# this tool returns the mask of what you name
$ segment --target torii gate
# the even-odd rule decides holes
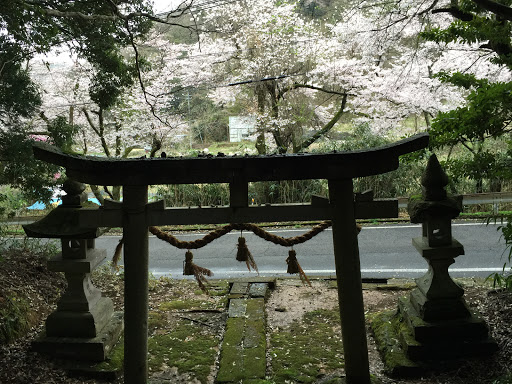
[[[380,217],[396,217],[398,210],[397,200],[354,202],[353,178],[381,174],[397,169],[399,165],[399,156],[428,146],[428,134],[424,133],[375,149],[323,154],[304,154],[257,156],[215,156],[196,158],[117,159],[65,154],[56,148],[42,143],[35,143],[33,150],[37,159],[65,167],[67,176],[76,181],[98,185],[123,185],[123,203],[111,203],[100,209],[76,209],[80,226],[92,228],[122,226],[125,244],[124,249],[125,297],[125,336],[124,383],[139,384],[147,382],[148,260],[148,227],[169,224],[209,224],[275,221],[332,220],[334,250],[347,384],[369,384],[370,380],[357,234],[355,219],[374,217],[376,211]],[[299,180],[306,179],[328,179],[329,199],[316,199],[310,204],[297,204],[266,206],[248,206],[248,183],[258,181]],[[165,184],[193,184],[198,183],[230,183],[230,207],[210,208],[165,208],[163,202],[148,203],[148,185]]]

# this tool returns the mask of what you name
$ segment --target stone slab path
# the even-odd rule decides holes
[[[221,351],[219,368],[216,383],[232,383],[241,382],[247,383],[265,378],[266,366],[266,338],[265,329],[266,325],[265,310],[265,301],[270,291],[275,285],[275,280],[271,279],[267,281],[251,282],[236,282],[232,285],[229,296],[228,319]]]

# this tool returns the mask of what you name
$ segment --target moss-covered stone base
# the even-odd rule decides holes
[[[381,312],[373,315],[369,317],[370,325],[375,337],[378,349],[382,357],[386,373],[394,377],[415,377],[421,375],[424,371],[424,367],[408,358],[400,342],[400,338],[404,337],[409,340],[414,341],[414,337],[397,310]]]
[[[119,377],[123,371],[124,353],[124,339],[122,336],[114,347],[113,347],[105,361],[98,363],[92,363],[73,361],[69,361],[62,362],[62,365],[67,372],[69,376],[85,377],[89,378],[112,381]]]
[[[483,356],[493,354],[497,349],[497,344],[489,335],[488,328],[485,322],[478,313],[467,308],[468,316],[454,319],[449,318],[445,320],[432,322],[424,320],[415,309],[412,298],[405,297],[399,299],[399,307],[400,319],[403,319],[405,327],[401,328],[399,333],[402,347],[406,352],[408,357],[414,361],[447,360],[475,356]]]
[[[372,330],[388,374],[395,377],[415,377],[423,374],[426,370],[439,369],[441,360],[445,366],[449,366],[457,363],[457,359],[469,357],[490,355],[497,350],[496,342],[488,336],[488,331],[485,322],[475,313],[466,318],[439,322],[425,322],[416,312],[407,298],[400,298],[398,310],[383,312],[373,315],[369,319]]]

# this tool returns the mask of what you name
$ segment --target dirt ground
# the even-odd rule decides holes
[[[27,304],[32,309],[28,330],[24,336],[6,345],[0,345],[0,384],[53,384],[99,384],[98,380],[67,377],[64,371],[51,360],[30,351],[30,343],[44,327],[44,319],[55,307],[55,303],[65,284],[61,275],[48,273],[45,259],[24,255],[3,255],[5,261],[0,264],[0,308],[13,293],[20,297],[29,297]],[[387,377],[383,372],[383,366],[370,331],[368,329],[368,345],[371,372],[384,383],[409,384],[437,384],[482,383],[507,384],[507,382],[494,382],[495,378],[512,372],[512,295],[507,292],[497,291],[488,286],[482,287],[481,283],[468,280],[463,282],[466,293],[466,299],[470,306],[480,312],[488,323],[492,334],[500,346],[499,352],[485,359],[462,361],[451,367],[439,367],[438,371],[419,379],[411,380],[400,380]],[[268,333],[287,329],[293,322],[302,321],[305,314],[320,309],[335,309],[337,305],[337,291],[334,281],[317,279],[312,280],[313,287],[303,287],[299,279],[284,279],[278,281],[275,289],[271,294],[266,305]],[[207,296],[191,281],[169,279],[157,280],[153,278],[150,282],[150,311],[157,311],[163,305],[177,299],[196,303],[198,308],[192,306],[185,309],[178,309],[167,317],[168,325],[173,326],[175,319],[187,319],[196,323],[207,323],[220,342],[225,319],[224,312],[225,294],[217,290],[215,295]],[[383,286],[365,285],[363,293],[366,313],[396,308],[398,296],[407,294],[409,285],[400,283]],[[94,280],[105,296],[112,298],[117,309],[122,309],[123,295],[122,278],[104,269],[96,274]],[[195,382],[188,375],[176,375],[175,367],[169,367],[168,372],[153,372],[153,377],[162,377],[161,383],[185,384]],[[339,322],[332,323],[334,334],[341,334]],[[327,376],[314,382],[318,384],[327,383]],[[212,383],[215,372],[214,366],[208,381]],[[152,332],[159,334],[159,329],[155,328]]]
[[[439,369],[417,379],[398,379],[388,377],[384,372],[384,367],[371,331],[367,325],[370,372],[378,377],[382,383],[410,384],[469,383],[488,383],[499,384],[494,378],[512,373],[512,296],[509,292],[492,289],[489,285],[480,280],[476,281],[468,279],[460,282],[465,290],[465,297],[470,307],[480,312],[488,324],[493,338],[497,341],[500,348],[499,352],[487,358],[473,359],[457,361],[451,366],[439,365]],[[337,294],[334,283],[320,280],[313,282],[313,288],[305,288],[296,280],[285,281],[280,283],[267,302],[267,320],[269,330],[288,327],[293,321],[301,319],[305,313],[320,309],[338,309]],[[366,313],[370,313],[397,308],[398,297],[406,295],[414,285],[409,281],[389,281],[389,285],[364,285],[363,296]],[[511,381],[504,381],[503,384],[509,384]],[[338,326],[337,331],[341,332]]]

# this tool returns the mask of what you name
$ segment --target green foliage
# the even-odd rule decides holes
[[[4,36],[0,36],[0,123],[8,124],[9,121],[16,120],[21,117],[29,117],[41,103],[41,99],[38,91],[35,85],[30,78],[28,71],[24,70],[21,61],[23,57],[20,53],[20,47],[10,41]]]
[[[306,203],[311,202],[312,195],[316,195],[327,196],[327,184],[325,180],[285,180],[277,182],[257,182],[249,184],[249,197],[250,203],[259,204],[267,203],[274,204],[301,203]]]
[[[492,279],[495,287],[497,286],[502,287],[508,290],[512,291],[512,269],[511,265],[512,261],[512,215],[507,217],[505,222],[497,228],[498,231],[502,231],[503,238],[508,249],[507,259],[504,263],[502,273],[495,273],[490,275],[488,279]]]
[[[48,241],[48,239],[38,239],[23,237],[24,238],[18,237],[8,239],[0,244],[0,251],[5,252],[14,252],[20,254],[27,254],[47,260],[56,255],[59,251],[59,245],[54,241]]]
[[[495,380],[494,380],[492,384],[512,384],[512,374],[507,374]]]
[[[144,67],[145,63],[140,56],[137,65],[134,59],[127,59],[122,53],[123,48],[130,45],[149,31],[152,22],[144,14],[152,14],[151,3],[147,0],[132,0],[120,2],[107,2],[100,0],[34,2],[23,0],[11,0],[2,5],[0,20],[1,33],[0,40],[0,150],[1,172],[0,183],[20,187],[28,198],[47,202],[52,193],[48,190],[56,183],[52,178],[57,172],[56,167],[34,161],[31,152],[31,140],[28,136],[29,128],[21,124],[21,118],[30,118],[41,103],[39,94],[23,66],[36,54],[45,54],[65,43],[78,58],[86,59],[92,66],[92,79],[89,91],[91,99],[103,110],[113,106],[127,87],[133,84],[137,74],[137,66]],[[51,142],[65,150],[70,150],[76,128],[66,123],[64,118],[59,117],[52,121],[47,121]]]
[[[512,119],[512,110],[510,106],[512,102],[512,83],[490,83],[486,80],[478,80],[472,76],[456,73],[450,76],[442,73],[439,77],[443,80],[465,88],[473,88],[467,97],[466,105],[447,112],[439,113],[434,120],[430,131],[431,137],[431,147],[438,148],[471,142],[477,140],[481,141],[488,138],[497,138],[502,136],[510,130],[507,123]]]
[[[354,179],[354,190],[358,192],[363,192],[370,189],[374,191],[375,197],[381,198],[401,196],[407,196],[420,191],[421,186],[419,182],[426,162],[425,151],[420,151],[400,157],[400,165],[397,170],[384,174]],[[350,151],[362,149],[368,149],[385,145],[390,144],[391,140],[372,132],[368,125],[362,124],[354,127],[354,129],[346,139],[342,141],[331,141],[324,147],[320,149],[323,152],[335,150],[338,151]]]
[[[62,116],[58,116],[54,119],[47,122],[47,129],[50,135],[50,143],[54,145],[67,152],[72,151],[72,146],[74,141],[74,137],[78,132],[79,129],[78,126],[68,123],[66,119]]]
[[[487,79],[478,79],[474,74],[468,73],[463,73],[459,72],[449,73],[442,71],[441,72],[434,74],[433,77],[438,79],[443,82],[448,83],[467,89],[482,87],[490,85]]]
[[[22,191],[25,198],[30,201],[36,201],[49,202],[52,195],[52,188],[58,183],[54,176],[59,172],[60,168],[51,164],[34,160],[32,149],[33,140],[24,131],[22,127],[16,125],[20,130],[13,129],[8,131],[0,131],[0,184],[8,184],[15,188],[19,188]]]
[[[505,178],[510,178],[510,172],[505,171],[510,161],[509,151],[503,152],[486,144],[488,140],[502,137],[510,132],[509,126],[512,118],[512,82],[492,82],[485,78],[480,79],[473,75],[459,72],[451,73],[442,72],[434,75],[442,81],[467,90],[466,102],[463,106],[447,112],[439,113],[432,123],[430,146],[435,149],[450,147],[450,152],[460,146],[469,152],[469,156],[461,156],[457,159],[450,159],[444,164],[453,178],[460,181],[467,178],[476,182],[475,186],[476,192],[482,192],[486,179],[490,190],[500,190],[495,181]],[[493,51],[494,55],[489,55],[490,61],[512,69],[512,51],[511,36],[512,24],[498,14],[482,9],[476,2],[469,0],[462,0],[451,4],[451,8],[445,9],[456,19],[446,28],[432,28],[422,32],[422,37],[428,40],[446,44],[453,42],[459,42],[471,44],[480,43],[482,48]],[[510,1],[499,2],[508,6]]]
[[[24,299],[20,298],[13,294],[11,294],[4,296],[0,296],[0,345],[10,343],[28,330],[29,326],[29,318],[30,308],[28,304]]]
[[[450,176],[450,187],[453,193],[471,193],[479,189],[481,193],[484,190],[489,190],[494,192],[501,191],[503,181],[511,179],[510,171],[510,167],[512,159],[508,152],[497,152],[483,149],[472,154],[464,153],[441,162],[441,165]],[[467,182],[468,179],[474,182],[471,184]]]
[[[178,185],[158,186],[157,195],[165,201],[167,206],[200,206],[221,205],[225,205],[229,204],[229,188],[227,184],[186,184],[182,185]]]
[[[327,195],[327,183],[323,180],[287,180],[278,182],[260,182],[250,183],[248,192],[249,204],[259,204],[272,203],[270,204],[300,203],[311,202],[311,195]],[[182,185],[174,185],[160,186],[157,190],[157,195],[166,202],[166,205],[179,207],[194,206],[218,206],[229,205],[229,199],[230,193],[228,184],[186,184]]]
[[[456,14],[457,19],[444,29],[438,27],[429,29],[421,33],[422,37],[428,40],[447,44],[451,42],[458,42],[472,44],[482,42],[486,42],[489,48],[495,51],[497,55],[491,61],[501,65],[512,66],[512,57],[510,49],[511,23],[486,13],[483,9],[479,9],[473,1],[466,0],[461,2]]]
[[[23,0],[13,0],[3,6],[0,23],[4,32],[3,39],[10,42],[19,52],[14,61],[19,64],[23,60],[31,57],[34,53],[48,53],[53,47],[61,45],[63,41],[67,41],[77,55],[88,60],[96,70],[90,92],[91,98],[103,108],[111,106],[120,93],[122,89],[133,82],[134,63],[128,65],[120,52],[121,48],[130,44],[132,38],[140,37],[149,31],[151,23],[146,17],[131,17],[129,22],[115,16],[110,3],[97,0],[87,0],[76,2],[58,0],[54,2],[36,3]],[[122,12],[126,14],[133,12],[151,12],[150,3],[144,0],[131,0],[122,3]],[[62,17],[52,17],[59,13]]]
[[[186,118],[190,125],[193,135],[194,141],[200,141],[201,143],[226,141],[228,138],[228,133],[229,117],[231,110],[223,107],[218,106],[208,97],[205,90],[189,88],[184,88],[178,84],[171,88],[170,92],[173,94],[173,98],[166,107],[166,112],[171,113],[178,114]]]
[[[8,129],[0,132],[0,180],[0,184],[6,184],[19,189],[27,202],[41,201],[47,203],[51,200],[52,190],[58,183],[59,167],[45,162],[35,160],[32,151],[32,146],[35,139],[28,134],[25,126],[20,122],[12,122]],[[59,147],[66,151],[71,150],[74,135],[78,132],[78,127],[67,123],[64,117],[60,116],[50,120],[46,120],[50,143]]]
[[[25,208],[29,205],[27,200],[23,196],[22,192],[18,189],[14,189],[8,186],[0,186],[0,217],[4,216],[9,218],[17,215],[21,209]]]

